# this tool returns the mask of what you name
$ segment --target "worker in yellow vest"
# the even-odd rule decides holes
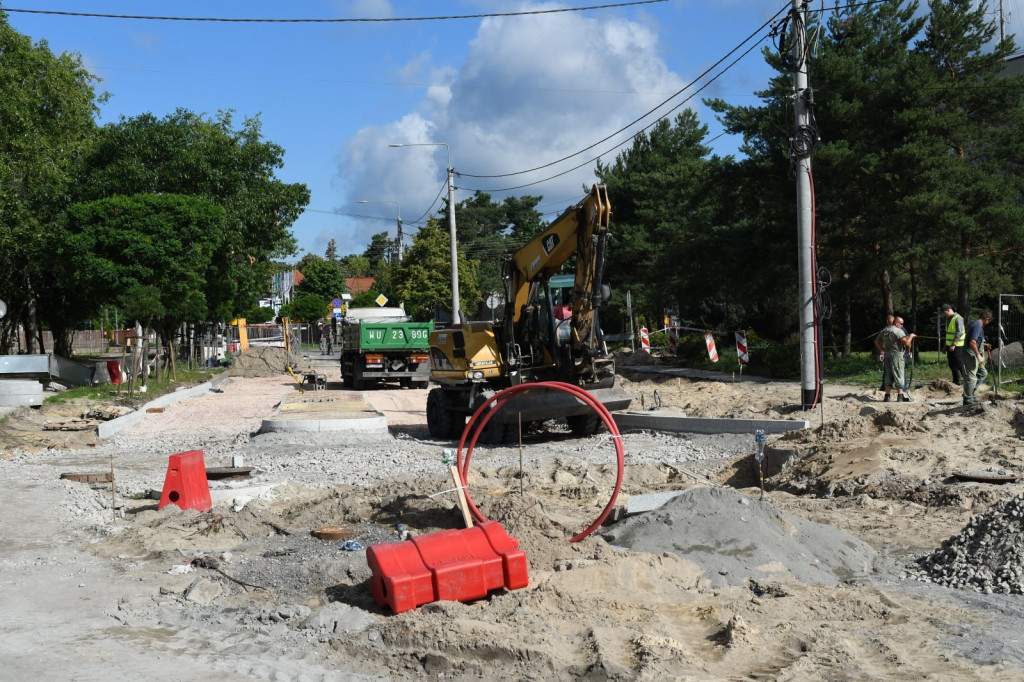
[[[944,346],[947,356],[948,364],[952,374],[952,382],[959,386],[966,375],[964,363],[965,328],[962,316],[955,312],[950,304],[942,304],[941,311],[947,321],[945,331]]]

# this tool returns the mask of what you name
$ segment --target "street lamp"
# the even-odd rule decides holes
[[[371,203],[384,203],[393,204],[396,206],[397,214],[397,254],[398,262],[401,263],[403,254],[403,235],[402,220],[400,214],[400,202],[388,200],[360,200],[357,202],[362,204]]]
[[[421,146],[444,146],[448,154],[447,176],[450,238],[451,278],[452,284],[452,311],[453,325],[461,323],[459,292],[458,266],[457,259],[457,240],[455,214],[453,168],[450,148],[447,143],[408,143],[404,144],[389,144],[388,146],[393,148]]]

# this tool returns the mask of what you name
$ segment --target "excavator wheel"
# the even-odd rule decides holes
[[[491,418],[478,438],[478,442],[486,444],[498,444],[512,440],[512,429],[504,424],[500,423],[498,415],[496,415]],[[474,401],[473,408],[474,412],[480,405],[493,395],[493,392],[478,395]],[[484,415],[482,414],[479,420],[482,420]]]
[[[464,417],[460,414],[452,410],[453,402],[449,394],[440,388],[435,388],[428,393],[427,406],[427,413],[428,429],[432,437],[440,439],[451,439],[458,438],[461,434],[465,424]]]
[[[600,416],[591,412],[590,414],[567,416],[566,420],[573,435],[579,437],[585,437],[593,435],[598,431],[602,424]]]

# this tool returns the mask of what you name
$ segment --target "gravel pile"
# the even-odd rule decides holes
[[[684,492],[654,511],[629,517],[603,535],[612,544],[635,550],[658,554],[672,552],[701,566],[714,585],[746,586],[750,581],[788,574],[805,584],[832,585],[872,573],[876,552],[868,544],[834,527],[809,521],[781,511],[769,502],[753,498],[731,488],[698,488]]]
[[[942,547],[916,560],[916,566],[909,570],[908,577],[949,587],[987,593],[1024,594],[1024,494],[997,503],[983,515],[973,517],[960,534],[943,542]]]

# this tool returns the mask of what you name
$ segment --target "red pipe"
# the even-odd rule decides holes
[[[617,458],[617,477],[613,492],[603,511],[591,525],[570,539],[570,542],[577,542],[585,538],[600,526],[607,517],[613,507],[621,488],[624,471],[624,454],[621,435],[608,409],[590,394],[579,386],[562,382],[536,382],[509,387],[497,392],[480,405],[474,412],[466,426],[459,443],[456,464],[472,516],[480,523],[486,520],[471,498],[468,487],[468,474],[471,457],[478,438],[491,418],[512,398],[522,393],[537,389],[553,389],[568,393],[580,399],[594,410],[601,418],[612,437],[615,445]],[[471,432],[464,463],[462,459],[463,448]],[[476,423],[482,414],[483,418],[478,427]],[[491,403],[495,403],[494,409],[488,409]]]

